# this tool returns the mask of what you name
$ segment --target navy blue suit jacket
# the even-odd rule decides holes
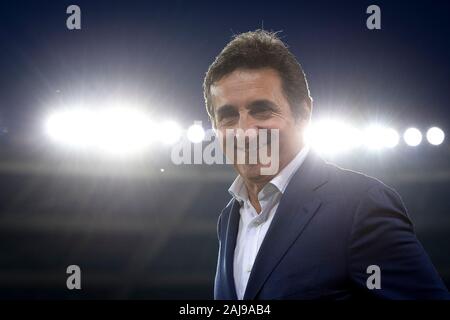
[[[406,210],[398,194],[380,181],[362,174],[343,169],[324,161],[311,150],[303,163],[293,177],[283,195],[275,215],[255,260],[243,299],[341,299],[370,297],[388,299],[449,299],[449,293],[417,238]],[[219,216],[218,227],[219,250],[214,293],[215,299],[237,299],[233,275],[233,261],[239,222],[239,202],[232,199]],[[381,273],[381,289],[369,290],[366,284],[370,274],[366,269],[371,265],[379,266]]]

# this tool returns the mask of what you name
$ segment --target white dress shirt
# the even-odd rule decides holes
[[[258,195],[258,198],[262,211],[258,214],[250,202],[243,178],[239,175],[230,187],[228,191],[241,205],[239,226],[234,255],[234,280],[238,299],[242,300],[244,295],[248,280],[252,270],[255,259],[280,202],[281,197],[294,173],[298,170],[307,155],[309,149],[306,145],[288,165],[281,170],[281,172],[265,185]]]

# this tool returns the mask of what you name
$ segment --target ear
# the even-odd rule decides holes
[[[295,121],[297,126],[304,127],[309,124],[311,120],[312,110],[312,99],[309,103],[309,101],[305,101],[301,103],[301,114],[295,117]]]

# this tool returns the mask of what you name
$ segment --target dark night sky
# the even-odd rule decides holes
[[[212,60],[233,34],[262,27],[271,30],[283,30],[282,36],[304,67],[315,103],[315,116],[329,113],[358,121],[382,120],[401,130],[406,126],[413,125],[423,128],[436,124],[447,130],[450,117],[448,109],[450,74],[450,44],[450,3],[446,1],[376,1],[268,1],[221,1],[2,1],[0,11],[0,122],[9,129],[9,137],[35,135],[46,109],[70,103],[82,97],[106,98],[117,94],[144,99],[152,112],[168,115],[186,124],[207,119],[203,104],[201,84],[204,73]],[[370,31],[365,28],[366,16],[365,10],[372,2],[380,5],[382,12],[382,31]],[[79,4],[82,12],[82,31],[70,31],[66,29],[66,7],[73,3]]]

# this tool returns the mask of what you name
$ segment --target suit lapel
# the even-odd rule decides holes
[[[227,286],[227,291],[229,294],[229,299],[233,300],[237,300],[237,297],[234,280],[233,266],[234,258],[234,251],[236,244],[238,230],[240,217],[240,205],[238,201],[234,199],[231,207],[229,216],[228,220],[226,240],[225,248],[225,257],[224,266],[225,270],[224,274],[225,278],[225,282]]]
[[[321,203],[320,199],[314,195],[314,190],[327,181],[326,173],[322,165],[324,161],[311,151],[310,151],[303,164],[294,175],[283,195],[272,222],[258,252],[245,292],[244,299],[254,299],[266,280],[293,243],[301,234],[304,229],[320,207]],[[234,242],[232,248],[235,247],[236,238],[234,235]]]

